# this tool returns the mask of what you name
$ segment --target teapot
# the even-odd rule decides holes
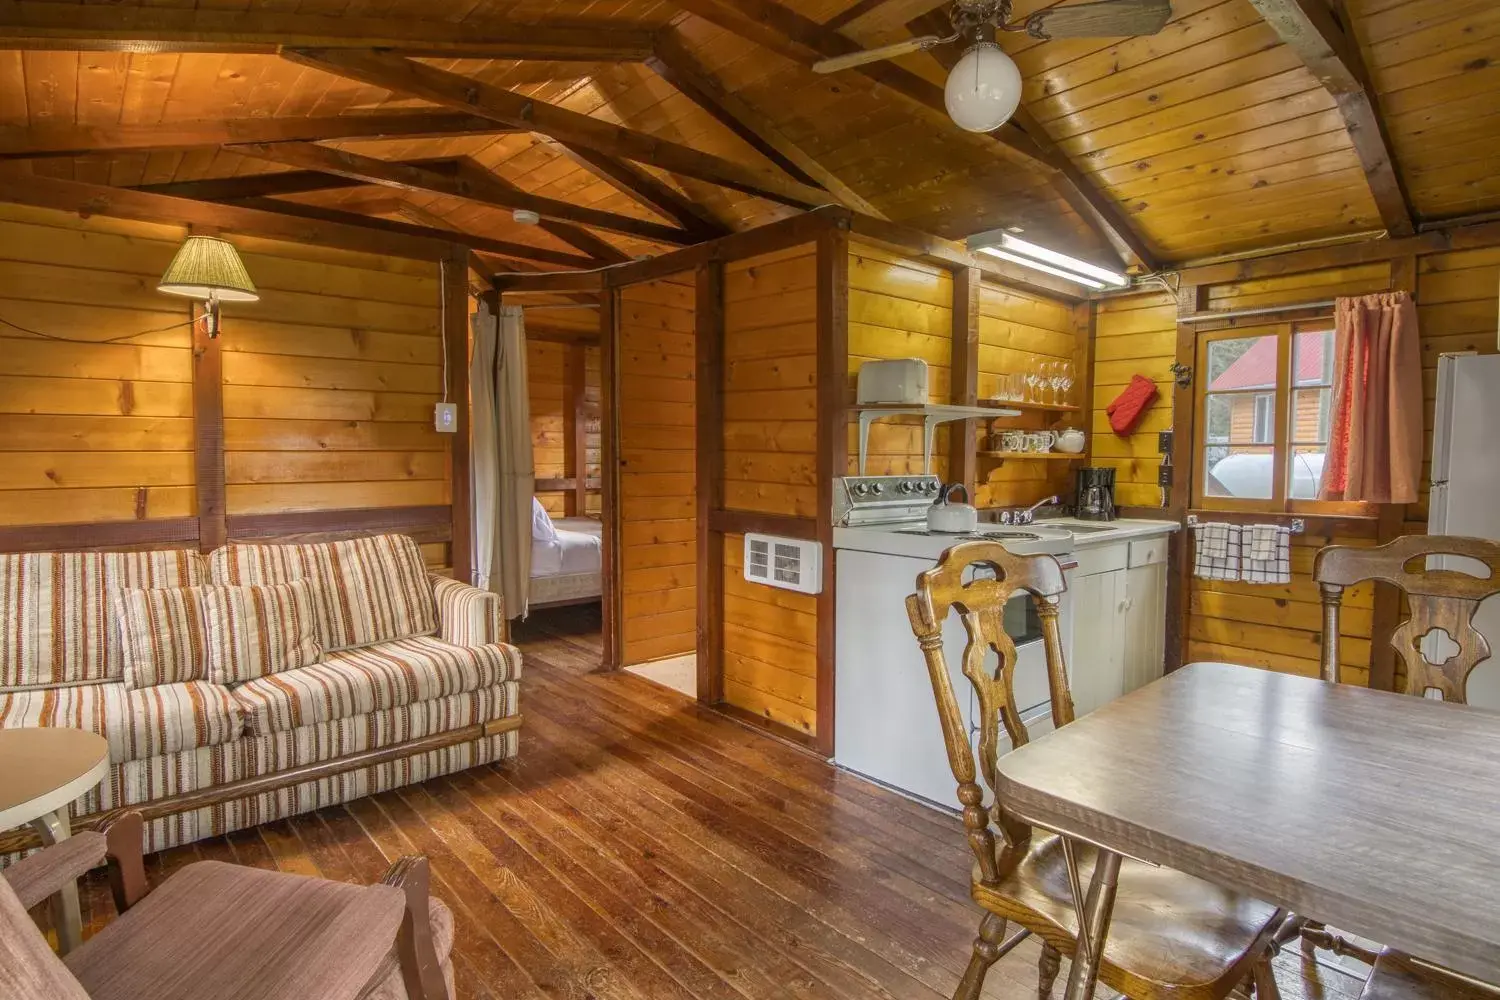
[[[1081,454],[1086,448],[1086,435],[1081,429],[1070,428],[1057,432],[1055,446],[1058,451],[1070,454]]]

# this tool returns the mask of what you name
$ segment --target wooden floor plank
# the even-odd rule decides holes
[[[969,855],[958,820],[835,769],[800,746],[785,743],[635,675],[597,673],[601,650],[596,609],[540,612],[516,631],[525,655],[521,702],[527,717],[518,758],[160,853],[147,860],[153,886],[196,860],[219,860],[357,883],[375,882],[400,855],[424,853],[433,865],[433,892],[455,912],[454,975],[459,996],[467,1000],[933,1000],[950,996],[966,961],[980,914],[968,898]],[[1285,1000],[1358,1000],[1361,978],[1290,949],[1276,961]],[[1038,946],[1029,940],[995,967],[985,987],[987,1000],[1034,1000]],[[95,874],[82,887],[86,934],[95,933],[114,916],[106,882]]]

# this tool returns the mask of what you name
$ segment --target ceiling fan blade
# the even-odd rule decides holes
[[[929,35],[882,47],[848,54],[819,61],[812,66],[813,70],[821,74],[828,74],[878,61],[889,59],[932,48],[947,41],[954,40],[935,35]]]
[[[1101,0],[1097,2],[1050,8],[1034,14],[1026,20],[1026,30],[1031,36],[1041,39],[1099,37],[1119,37],[1152,35],[1161,32],[1173,14],[1170,0]]]

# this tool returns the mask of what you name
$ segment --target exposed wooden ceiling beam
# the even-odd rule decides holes
[[[885,5],[892,0],[859,0],[844,11],[822,24],[827,30],[837,31]]]
[[[342,47],[379,48],[414,56],[604,62],[640,61],[652,54],[649,33],[615,25],[546,25],[486,22],[459,24],[446,21],[287,13],[257,9],[246,11],[65,4],[19,0],[0,0],[0,48],[26,48],[158,52],[278,53],[283,47]]]
[[[1096,187],[1091,179],[1053,142],[1043,126],[1022,105],[1012,121],[1026,132],[1057,172],[1052,179],[1052,186],[1086,222],[1107,241],[1123,262],[1136,264],[1148,272],[1159,270],[1160,264],[1153,249],[1135,228],[1127,212],[1115,201]],[[951,21],[944,11],[932,11],[909,22],[908,27],[915,35],[946,34],[951,31]],[[956,45],[928,51],[946,68],[951,70],[963,53]]]
[[[1293,49],[1334,98],[1346,126],[1384,224],[1393,236],[1404,237],[1416,232],[1410,200],[1396,166],[1391,142],[1377,105],[1377,99],[1357,43],[1335,15],[1327,0],[1250,0],[1287,46]]]
[[[545,218],[539,224],[539,228],[561,241],[605,263],[619,263],[631,260],[631,256],[601,237],[571,222]],[[520,200],[538,201],[510,181],[491,172],[471,160],[463,159],[457,163],[457,177],[479,191],[497,191]],[[688,242],[697,242],[685,231],[680,231]]]
[[[670,219],[705,240],[728,234],[730,230],[705,208],[647,172],[620,158],[583,147],[546,140],[550,146],[590,171],[623,194],[666,219]]]
[[[862,46],[838,32],[830,30],[790,8],[770,0],[673,0],[673,4],[805,66],[822,59],[845,55],[862,50]],[[944,89],[890,61],[880,61],[851,70],[903,96],[948,121]],[[1050,170],[1057,169],[1029,135],[1011,123],[989,134],[996,140],[1003,154],[1018,164]]]
[[[428,100],[442,106],[479,115],[508,125],[527,128],[560,141],[633,160],[796,207],[813,207],[827,199],[820,190],[665,140],[394,55],[368,50],[285,50],[282,56],[300,64]]]
[[[131,190],[210,201],[232,202],[252,198],[300,194],[365,186],[366,182],[310,170],[298,170],[285,172],[174,182],[134,186]]]
[[[314,141],[318,140],[443,137],[523,131],[478,116],[447,111],[423,112],[295,118],[260,118],[178,122],[152,125],[91,126],[42,124],[0,128],[0,159],[83,156],[125,151],[138,152],[196,148],[243,142]]]
[[[471,250],[518,260],[528,260],[569,269],[592,269],[599,263],[589,257],[482,236],[459,230],[440,229],[397,222],[333,208],[271,198],[246,199],[241,206],[258,210],[264,214],[277,214],[296,219],[333,223],[370,232],[426,241],[445,241],[443,245],[461,244]]]
[[[631,217],[577,206],[558,200],[532,195],[494,179],[482,170],[456,170],[451,173],[367,156],[310,143],[275,143],[225,146],[228,150],[248,156],[402,190],[437,193],[512,210],[521,209],[534,211],[546,219],[589,226],[674,245],[684,245],[695,242],[686,231]]]
[[[676,31],[658,33],[656,44],[656,56],[646,63],[652,70],[750,145],[797,179],[825,188],[834,200],[858,211],[881,218],[886,217],[875,207],[785,136],[770,119],[724,88],[686,47]]]
[[[470,271],[482,275],[486,284],[485,291],[492,290],[501,270],[535,273],[541,270],[538,265],[513,258],[506,258],[497,266],[493,256],[482,256],[476,252],[470,252]],[[462,229],[447,219],[423,207],[407,202],[403,202],[394,208],[394,214],[399,214],[414,224],[437,230],[464,233]],[[567,293],[559,296],[573,303],[590,305],[598,303],[598,296],[584,293]]]

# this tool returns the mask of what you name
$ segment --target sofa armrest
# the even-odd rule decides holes
[[[461,646],[472,647],[508,641],[508,627],[500,595],[474,587],[456,580],[431,574],[440,627],[439,634],[444,641]]]

